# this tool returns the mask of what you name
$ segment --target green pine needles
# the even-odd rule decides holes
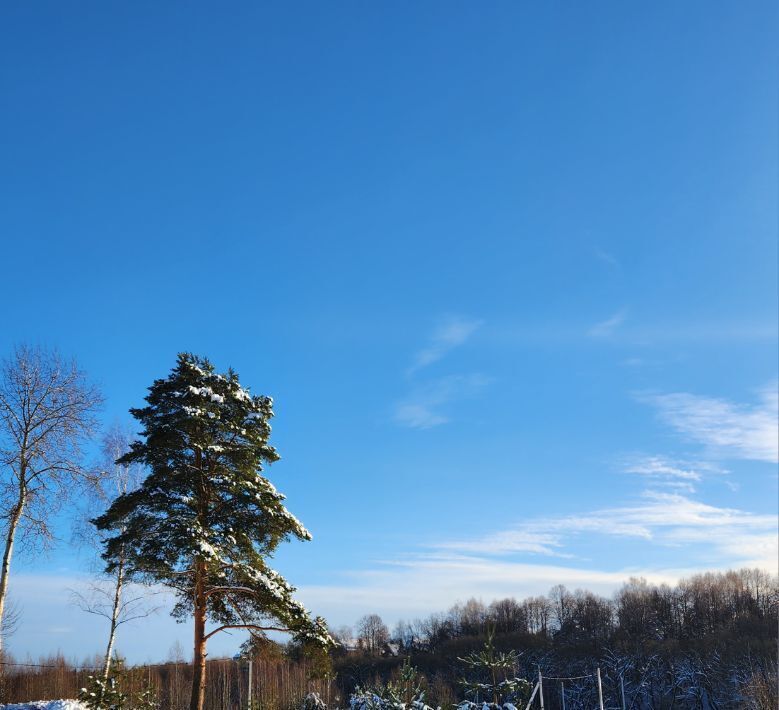
[[[425,695],[422,688],[420,675],[416,667],[411,664],[410,658],[405,658],[397,678],[370,690],[363,690],[358,687],[352,696],[350,702],[350,710],[434,710],[425,703]]]
[[[107,512],[93,521],[99,530],[106,532],[104,557],[109,573],[124,559],[129,575],[136,580],[165,585],[176,591],[178,600],[173,612],[177,618],[194,617],[194,674],[191,710],[202,710],[207,639],[220,631],[239,628],[259,635],[269,630],[289,632],[300,641],[325,647],[333,643],[322,618],[313,618],[292,596],[294,588],[266,563],[278,545],[287,539],[311,540],[310,534],[284,506],[284,498],[263,474],[265,467],[280,458],[269,442],[272,398],[254,395],[241,386],[236,372],[217,374],[209,360],[184,353],[168,377],[156,380],[149,389],[146,407],[130,410],[142,427],[141,437],[118,462],[143,464],[150,472],[141,487],[116,499]],[[207,620],[215,626],[206,631]]]
[[[475,676],[471,679],[462,679],[461,684],[468,693],[476,699],[476,704],[466,701],[457,707],[464,708],[470,707],[499,708],[503,703],[513,707],[512,701],[519,701],[527,698],[531,686],[526,680],[516,677],[515,673],[520,656],[514,649],[507,652],[499,651],[494,647],[494,629],[490,629],[483,647],[480,651],[471,652],[466,656],[458,659],[470,669]],[[489,706],[487,700],[492,700]]]
[[[123,710],[128,697],[119,689],[116,676],[106,678],[89,675],[87,679],[87,685],[81,689],[77,699],[90,710]]]
[[[123,672],[118,672],[107,678],[95,676],[88,676],[86,687],[82,688],[77,699],[89,710],[161,710],[154,688],[146,686],[131,699],[121,690]]]

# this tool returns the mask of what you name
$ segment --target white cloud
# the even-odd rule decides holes
[[[417,371],[440,360],[453,349],[464,344],[481,325],[482,321],[458,317],[449,317],[440,323],[433,332],[428,345],[417,353],[413,363],[408,372],[412,374]]]
[[[627,308],[623,308],[607,319],[594,325],[594,326],[589,329],[588,335],[592,337],[607,337],[613,334],[615,330],[623,324],[627,316]]]
[[[434,412],[427,404],[421,402],[407,401],[398,404],[395,411],[394,418],[397,423],[410,428],[421,429],[427,429],[447,423],[449,419],[448,417]]]
[[[707,462],[693,462],[656,455],[633,456],[623,462],[622,469],[625,473],[637,475],[663,486],[691,492],[695,491],[695,484],[701,482],[705,476],[710,474],[719,475],[728,474],[727,470]]]
[[[596,247],[593,251],[594,255],[601,261],[607,264],[614,269],[621,270],[621,265],[618,259],[611,253]]]
[[[396,404],[393,417],[396,423],[410,428],[425,429],[431,428],[448,422],[450,416],[445,411],[448,405],[454,401],[472,396],[481,391],[489,383],[489,379],[479,373],[467,375],[454,375],[443,378],[418,388],[409,396]]]
[[[519,598],[548,592],[553,585],[561,583],[573,588],[582,587],[598,593],[609,594],[637,573],[652,581],[672,583],[685,573],[642,570],[608,571],[539,564],[528,564],[456,554],[437,554],[412,556],[384,563],[371,570],[348,573],[342,584],[301,586],[298,593],[305,605],[323,612],[331,624],[351,623],[362,614],[379,612],[390,624],[398,619],[442,611],[456,602],[475,597],[488,601],[509,596]]]
[[[433,547],[467,553],[505,554],[514,553],[527,553],[558,557],[571,557],[560,550],[564,544],[561,537],[555,530],[546,528],[544,525],[526,524],[516,528],[503,531],[498,531],[486,537],[477,539],[438,543]]]
[[[306,605],[324,614],[332,625],[351,623],[364,613],[380,613],[386,622],[392,624],[400,618],[410,618],[444,610],[453,604],[474,597],[489,601],[509,597],[520,598],[547,593],[555,585],[562,584],[570,588],[584,588],[599,594],[610,595],[632,577],[643,577],[651,583],[673,585],[680,579],[714,569],[711,565],[700,564],[681,567],[653,567],[640,564],[607,571],[601,565],[584,568],[565,565],[533,564],[458,554],[416,555],[379,564],[372,570],[348,573],[343,583],[331,585],[308,585],[299,587],[299,596]]]
[[[627,472],[657,478],[676,478],[691,481],[700,481],[702,477],[700,472],[692,468],[686,467],[685,463],[672,461],[664,457],[658,456],[650,456],[638,459],[626,465],[625,470]]]
[[[774,463],[779,462],[779,407],[776,382],[760,390],[760,402],[755,405],[746,405],[715,398],[699,396],[687,393],[676,393],[656,395],[642,395],[638,398],[655,406],[662,421],[666,423],[691,440],[705,445],[714,453],[730,458],[765,461]]]
[[[477,596],[487,601],[508,596],[521,597],[544,593],[557,584],[585,588],[601,594],[610,594],[632,576],[642,576],[651,582],[673,584],[681,578],[705,571],[757,566],[776,573],[777,565],[776,515],[759,515],[735,509],[712,506],[682,495],[648,490],[637,505],[608,508],[571,516],[532,520],[514,528],[475,538],[432,545],[433,552],[377,562],[372,569],[345,573],[346,580],[330,585],[302,586],[299,595],[306,604],[323,612],[332,623],[347,623],[364,613],[379,612],[387,621],[439,611],[458,601]],[[533,554],[565,559],[567,545],[583,534],[625,539],[635,547],[632,557],[638,563],[608,569],[608,554],[592,565],[580,559],[561,560],[553,564],[511,559],[508,554]],[[649,545],[656,560],[658,548],[667,548],[670,560],[679,559],[675,547],[695,548],[689,553],[685,550],[684,559],[696,561],[681,567],[671,563],[641,563]]]
[[[436,547],[462,553],[496,555],[532,553],[550,556],[567,556],[566,546],[584,533],[649,541],[660,546],[677,546],[681,544],[706,544],[710,552],[724,563],[736,565],[753,564],[775,569],[779,552],[776,539],[777,519],[776,515],[759,515],[735,509],[712,506],[677,493],[645,491],[638,505],[602,509],[577,515],[534,520],[478,538],[439,543]]]
[[[12,635],[7,641],[9,653],[18,658],[41,657],[59,648],[68,658],[91,658],[103,652],[107,630],[104,618],[83,611],[72,602],[72,589],[86,594],[93,580],[89,575],[74,573],[53,574],[20,571],[11,575],[9,587],[11,598],[21,611],[21,621],[18,632]],[[178,623],[170,614],[175,602],[174,593],[161,587],[151,587],[148,591],[157,593],[153,604],[163,606],[157,614],[121,625],[117,638],[117,652],[133,663],[162,662],[177,639],[184,648],[191,648],[191,626]],[[215,656],[232,656],[240,644],[247,636],[246,632],[239,631],[232,635],[223,633],[215,635],[209,642],[209,653]]]

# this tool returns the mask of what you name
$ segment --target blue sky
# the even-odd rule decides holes
[[[374,610],[391,622],[445,608],[460,598],[539,594],[558,582],[609,593],[632,573],[667,581],[697,570],[755,564],[776,568],[777,506],[777,7],[761,1],[661,3],[300,3],[295,5],[176,3],[29,3],[4,6],[0,23],[0,200],[2,353],[21,341],[47,344],[76,357],[106,393],[105,424],[122,419],[183,349],[206,355],[276,401],[274,441],[283,458],[269,473],[316,539],[281,550],[275,564],[299,587],[302,600],[338,626]],[[88,562],[63,542],[47,558],[18,557],[11,589],[26,617],[10,646],[19,656],[59,649],[79,657],[103,647],[101,626],[67,605],[63,587],[80,585]],[[190,632],[161,615],[127,630],[118,645],[133,660],[164,658],[175,637],[187,645]],[[235,650],[235,636],[213,643],[213,653]]]

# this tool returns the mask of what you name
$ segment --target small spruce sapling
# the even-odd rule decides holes
[[[147,684],[141,692],[136,697],[131,710],[160,710],[161,705],[157,698],[156,690],[150,685]]]
[[[521,699],[527,695],[531,685],[525,680],[515,676],[519,655],[514,649],[507,652],[497,650],[494,645],[494,629],[489,629],[483,648],[458,659],[474,672],[473,680],[464,679],[460,682],[467,694],[473,696],[477,702],[483,699],[491,699],[491,708],[500,708],[502,703]],[[471,703],[465,702],[458,707],[472,707]]]
[[[125,676],[124,662],[119,658],[115,658],[111,675],[88,676],[86,686],[81,689],[77,699],[90,710],[124,710],[127,700],[127,695],[121,691],[120,687]]]
[[[376,687],[368,691],[363,691],[358,688],[352,697],[350,703],[351,710],[432,710],[425,702],[419,672],[411,663],[410,658],[405,658],[397,679]]]
[[[411,707],[414,702],[423,702],[424,698],[424,693],[421,686],[421,681],[419,673],[416,667],[412,665],[409,657],[405,657],[396,680],[392,680],[387,683],[386,688],[387,695],[396,703],[405,707]]]

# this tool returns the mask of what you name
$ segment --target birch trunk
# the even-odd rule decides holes
[[[26,493],[24,485],[20,485],[19,497],[9,520],[9,525],[8,529],[0,574],[0,654],[2,653],[3,647],[3,637],[1,631],[5,609],[11,560],[12,558],[15,539],[18,526],[26,501]]]
[[[116,635],[116,631],[119,624],[119,620],[123,585],[124,565],[124,556],[122,553],[117,570],[116,582],[112,610],[109,638],[106,650],[104,662],[103,679],[107,680],[110,672],[111,658]]]

